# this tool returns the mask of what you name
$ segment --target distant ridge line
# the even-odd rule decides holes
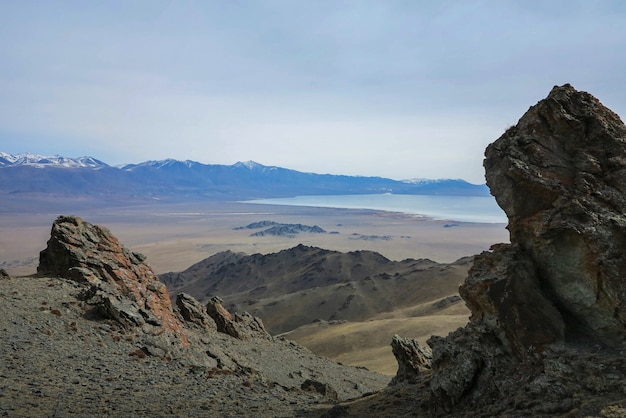
[[[475,185],[460,179],[427,179],[397,180],[380,177],[374,177],[307,173],[275,166],[266,166],[253,161],[240,162],[230,165],[204,164],[190,160],[183,161],[171,159],[146,161],[141,163],[112,166],[100,160],[88,156],[73,158],[26,153],[13,155],[0,151],[0,193],[17,194],[39,193],[66,196],[114,196],[122,199],[126,197],[160,199],[205,199],[234,200],[312,195],[375,194],[379,193],[478,196],[490,196],[486,185]]]

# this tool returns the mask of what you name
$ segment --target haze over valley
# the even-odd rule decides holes
[[[273,334],[282,333],[313,348],[318,353],[348,364],[361,365],[393,376],[397,365],[388,345],[393,335],[410,333],[424,339],[433,333],[444,335],[467,321],[467,309],[457,300],[450,304],[440,302],[455,296],[472,258],[464,258],[488,249],[492,243],[506,240],[508,235],[503,223],[471,223],[448,219],[435,220],[418,214],[379,210],[275,205],[270,198],[264,205],[244,203],[240,200],[262,197],[272,198],[306,194],[361,195],[364,202],[371,196],[387,193],[465,199],[490,199],[484,185],[475,185],[459,180],[423,180],[399,181],[381,178],[322,175],[241,162],[231,166],[213,166],[190,162],[169,160],[112,167],[95,158],[46,157],[32,154],[14,155],[3,153],[0,162],[0,193],[5,196],[0,229],[0,267],[15,275],[34,273],[50,224],[59,214],[72,213],[109,228],[134,250],[146,255],[151,266],[166,277],[224,253],[236,256],[269,257],[270,270],[259,272],[262,282],[283,279],[268,295],[238,293],[226,288],[198,291],[193,286],[210,286],[210,274],[201,275],[195,285],[184,280],[168,281],[173,297],[181,290],[202,300],[219,295],[233,312],[250,311],[267,321],[268,330]],[[280,274],[277,269],[294,248],[310,248],[348,258],[342,269],[321,263],[315,270],[333,279],[325,285],[290,287],[315,261],[298,260]],[[376,260],[389,260],[378,267],[353,260],[351,254],[363,254]],[[376,286],[366,284],[377,275],[395,277]],[[400,262],[407,266],[417,263],[424,272],[413,278],[415,268],[391,267]],[[362,270],[360,277],[345,276],[344,269]],[[293,317],[292,323],[280,325],[272,318]],[[421,283],[427,291],[411,291],[412,282]],[[245,275],[235,280],[252,285],[252,277]],[[251,268],[243,258],[242,269]],[[303,312],[296,314],[293,306],[299,306]]]
[[[424,418],[519,416],[626,417],[626,127],[619,115],[626,115],[626,3],[621,0],[408,1],[400,0],[231,1],[109,0],[105,2],[23,0],[0,3],[0,416],[413,417]]]

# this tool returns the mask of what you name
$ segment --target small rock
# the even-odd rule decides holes
[[[208,314],[206,308],[201,305],[195,298],[185,293],[179,293],[176,298],[176,305],[183,319],[186,321],[204,328],[213,330],[217,330],[217,326],[215,322]]]
[[[271,339],[270,334],[266,331],[261,319],[253,316],[246,312],[233,315],[224,308],[221,303],[223,301],[218,297],[212,297],[206,306],[208,315],[214,320],[218,331],[239,339],[244,340],[255,338]]]
[[[326,401],[337,401],[338,397],[337,393],[329,384],[323,383],[313,379],[306,379],[301,385],[301,389],[307,391],[311,391],[316,392],[322,395]]]
[[[391,380],[390,385],[395,385],[402,382],[415,383],[419,380],[423,373],[431,370],[432,353],[430,348],[422,346],[414,339],[410,339],[402,338],[394,334],[391,344],[393,353],[398,363],[398,370],[395,377]]]

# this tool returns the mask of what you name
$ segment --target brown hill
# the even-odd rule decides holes
[[[225,306],[234,311],[248,311],[263,318],[268,330],[273,333],[282,333],[315,321],[366,320],[384,312],[390,312],[420,304],[427,301],[435,301],[458,292],[458,286],[463,280],[472,261],[470,256],[449,264],[441,264],[427,259],[415,260],[392,261],[375,252],[359,251],[345,253],[300,245],[290,249],[266,255],[259,254],[249,255],[227,251],[219,253],[195,264],[183,272],[162,274],[160,278],[168,287],[172,295],[182,292],[190,294],[203,302],[214,296],[222,297]]]
[[[159,276],[173,295],[183,291],[203,301],[218,295],[231,312],[246,311],[262,318],[269,332],[275,335],[282,333],[312,349],[317,353],[348,364],[365,366],[381,372],[393,375],[397,366],[389,346],[392,336],[397,333],[410,333],[413,337],[423,336],[423,341],[433,333],[424,334],[425,329],[442,336],[467,322],[468,313],[458,297],[458,287],[466,275],[473,257],[465,257],[453,263],[441,264],[427,259],[392,261],[373,251],[356,251],[346,253],[299,245],[290,249],[266,255],[235,253],[228,251],[216,254],[179,273],[169,273]],[[446,310],[450,305],[458,306],[454,311]]]

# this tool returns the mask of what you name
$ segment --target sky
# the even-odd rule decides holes
[[[307,172],[387,177],[395,179],[426,178],[461,178],[474,183],[484,183],[483,150],[556,85],[568,83],[595,96],[620,115],[626,115],[626,3],[622,0],[427,0],[150,0],[64,1],[0,0],[0,151],[76,157],[89,155],[113,165],[171,158],[211,164],[229,164],[248,160]]]

